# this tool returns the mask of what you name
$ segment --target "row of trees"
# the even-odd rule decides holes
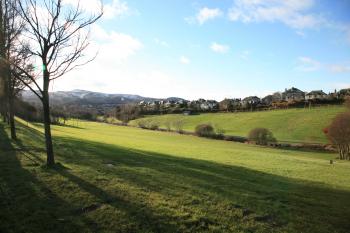
[[[12,139],[16,139],[13,103],[18,92],[25,87],[31,90],[40,100],[42,104],[42,108],[47,156],[47,165],[52,167],[55,163],[51,132],[51,120],[49,95],[48,91],[52,81],[59,78],[76,67],[83,65],[93,60],[94,57],[86,58],[84,53],[89,45],[89,27],[99,19],[102,15],[102,3],[100,11],[97,14],[87,15],[80,6],[79,0],[76,5],[69,4],[61,0],[0,0],[0,73],[1,113],[5,121],[9,122],[11,126],[11,135]]]
[[[22,87],[23,89],[23,83],[18,80],[14,75],[20,76],[22,74],[16,67],[21,65],[22,61],[20,59],[24,53],[24,46],[18,48],[18,41],[20,33],[24,30],[24,22],[19,18],[18,3],[19,2],[11,0],[0,0],[0,72],[0,78],[1,94],[0,98],[1,104],[1,113],[3,117],[3,121],[8,123],[11,127],[11,138],[16,140],[16,134],[14,116],[14,99]],[[26,82],[27,81],[24,77],[22,81]]]

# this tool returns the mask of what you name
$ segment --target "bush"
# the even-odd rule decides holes
[[[167,131],[171,131],[171,122],[170,121],[166,121],[164,125],[165,125]]]
[[[97,116],[96,119],[97,122],[105,122],[105,117],[103,116]]]
[[[215,131],[217,135],[218,136],[222,138],[224,137],[224,135],[226,132],[223,128],[217,125],[215,125]]]
[[[173,121],[173,126],[178,133],[183,133],[184,121],[182,120],[178,120],[174,122]]]
[[[119,124],[120,122],[120,121],[113,117],[109,117],[105,118],[106,123],[113,124]]]
[[[158,122],[152,121],[154,122],[150,122],[147,126],[148,129],[153,130],[158,130],[160,125]]]
[[[147,121],[145,120],[139,120],[137,123],[138,127],[143,128],[141,129],[146,129],[147,127]]]
[[[252,130],[251,130],[248,136],[249,141],[253,142],[258,145],[267,145],[270,143],[275,143],[276,141],[276,140],[273,135],[272,132],[265,128],[256,128]]]
[[[215,131],[213,126],[209,124],[202,124],[198,125],[195,129],[195,133],[197,136],[204,137],[215,137]]]
[[[137,122],[138,126],[139,127],[143,129],[158,130],[160,125],[158,122],[154,121],[147,120],[143,119],[145,120],[140,120]]]

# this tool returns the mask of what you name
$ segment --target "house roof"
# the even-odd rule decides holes
[[[268,95],[263,98],[261,99],[264,100],[271,99],[275,96],[271,95]]]
[[[256,100],[260,100],[260,98],[256,96],[250,96],[245,98],[244,97],[243,101],[247,101],[255,99]]]
[[[284,94],[293,93],[304,93],[302,91],[297,88],[293,87],[289,89],[286,89],[284,93]]]
[[[321,90],[315,90],[313,91],[312,91],[307,94],[308,96],[311,95],[328,95]]]

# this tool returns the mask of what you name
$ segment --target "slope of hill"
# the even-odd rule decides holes
[[[148,101],[156,100],[155,98],[143,97],[138,95],[122,94],[108,94],[104,93],[94,92],[83,90],[74,90],[72,91],[65,91],[51,92],[50,94],[51,104],[55,106],[55,105],[80,104],[100,105],[107,104],[114,104],[114,105],[130,103],[135,103],[143,100]],[[39,103],[38,98],[30,91],[22,91],[22,97],[25,101],[36,104]]]
[[[108,94],[104,93],[94,92],[83,90],[75,90],[71,91],[66,91],[50,92],[50,103],[51,107],[58,109],[64,109],[72,114],[85,112],[92,114],[98,115],[102,115],[115,110],[116,107],[125,104],[133,104],[138,103],[141,101],[149,101],[164,100],[160,99],[140,96],[139,95],[121,94]],[[22,99],[27,102],[41,109],[41,103],[35,94],[30,91],[22,91]],[[182,98],[175,97],[171,97],[167,99],[174,100],[179,100]]]
[[[184,130],[189,131],[194,131],[195,127],[200,124],[208,123],[225,130],[225,134],[237,136],[247,136],[250,130],[257,127],[262,127],[270,129],[279,141],[318,143],[326,143],[326,138],[322,131],[330,122],[333,117],[340,112],[344,111],[344,108],[340,106],[330,106],[328,107],[324,107],[308,109],[298,109],[278,110],[259,112],[235,113],[220,113],[204,114],[188,116],[172,114],[174,115],[152,116],[130,122],[131,125],[137,126],[139,121],[151,121],[158,122],[164,129],[167,122],[173,123],[180,120],[184,122]]]
[[[350,162],[338,161],[333,165],[329,165],[329,159],[334,159],[337,154],[296,151],[288,151],[222,141],[209,140],[196,137],[88,122],[72,123],[66,126],[53,126],[54,144],[58,165],[56,169],[46,169],[43,165],[45,161],[42,125],[18,125],[19,141],[10,143],[7,126],[0,122],[0,232],[147,232],[284,232],[337,233],[348,232],[350,225],[347,217],[350,213]]]

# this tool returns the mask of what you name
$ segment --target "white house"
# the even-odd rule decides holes
[[[315,90],[310,92],[305,95],[305,100],[312,100],[316,99],[320,100],[327,99],[328,97],[328,95],[321,90]]]

